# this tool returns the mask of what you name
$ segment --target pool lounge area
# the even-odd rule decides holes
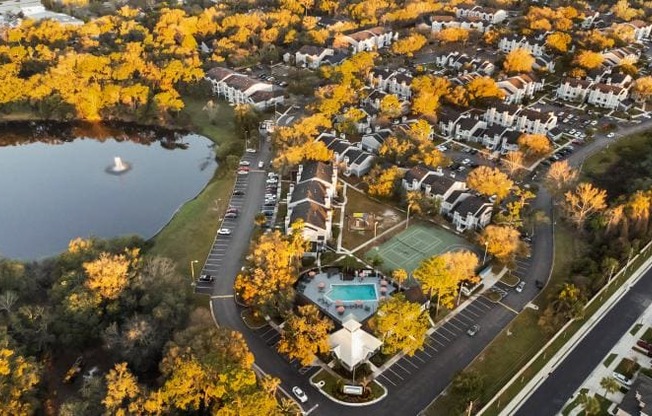
[[[335,320],[341,323],[346,316],[352,313],[358,322],[363,322],[376,312],[379,301],[395,292],[396,288],[380,274],[368,269],[356,272],[356,276],[345,280],[343,273],[338,269],[330,268],[321,272],[313,271],[304,274],[297,285],[297,290]]]

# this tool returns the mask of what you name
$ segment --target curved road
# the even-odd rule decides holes
[[[252,170],[242,186],[246,187],[245,195],[233,200],[234,205],[239,206],[240,213],[231,236],[219,236],[213,249],[220,245],[222,251],[211,264],[211,255],[203,270],[217,275],[211,291],[211,308],[216,324],[242,332],[255,357],[256,365],[264,372],[280,379],[282,389],[288,392],[292,386],[298,385],[308,394],[309,400],[303,407],[305,411],[320,415],[349,415],[372,414],[378,416],[402,414],[407,415],[416,415],[443,392],[456,373],[464,369],[516,316],[514,311],[519,311],[540,293],[533,284],[534,280],[547,281],[551,269],[553,249],[552,224],[546,223],[536,225],[532,254],[522,275],[529,283],[523,293],[505,298],[503,302],[507,307],[495,307],[480,316],[477,321],[483,328],[476,337],[461,336],[431,353],[431,359],[412,364],[400,380],[404,381],[394,386],[380,380],[388,389],[394,400],[384,400],[375,405],[359,408],[342,406],[327,399],[308,383],[308,377],[316,372],[317,368],[304,372],[275,352],[274,333],[267,328],[260,331],[253,331],[246,327],[240,316],[241,310],[233,301],[233,282],[243,263],[243,257],[247,253],[254,226],[254,218],[263,203],[266,173],[255,169],[260,159],[268,166],[270,151],[266,146],[260,153],[246,155],[251,161]],[[608,145],[610,140],[601,135],[592,142],[580,148],[568,159],[573,166],[581,165],[586,157]],[[542,210],[549,218],[552,213],[552,199],[542,186],[533,204],[534,209]],[[618,135],[627,135],[650,128],[651,121],[638,125],[627,127],[619,131]]]

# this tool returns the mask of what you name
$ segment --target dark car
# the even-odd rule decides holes
[[[539,289],[543,289],[544,285],[545,286],[544,282],[543,282],[539,280],[535,280],[535,286]]]
[[[638,340],[637,342],[637,346],[649,351],[652,350],[652,344],[649,343],[643,340]]]
[[[214,280],[213,276],[209,274],[203,274],[199,276],[198,281],[203,282],[213,282]]]
[[[233,193],[233,195],[237,196],[240,195],[245,195],[245,192],[241,190],[235,190]]]
[[[81,372],[85,364],[83,356],[79,356],[72,365],[66,373],[64,377],[63,382],[67,384],[72,383],[78,376]]]
[[[225,214],[224,218],[227,219],[234,219],[238,217],[238,216],[237,212],[229,212]]]
[[[226,213],[235,213],[237,215],[238,213],[238,209],[233,207],[231,207],[227,209]]]

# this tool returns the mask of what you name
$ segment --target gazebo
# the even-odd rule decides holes
[[[349,314],[343,320],[343,328],[330,335],[329,342],[331,349],[346,369],[352,371],[357,366],[365,361],[379,350],[383,342],[372,335],[361,329],[361,324],[355,318],[353,314]]]

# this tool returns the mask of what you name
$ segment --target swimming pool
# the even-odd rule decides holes
[[[325,295],[330,299],[334,301],[340,300],[343,301],[355,301],[359,300],[364,301],[374,301],[378,299],[375,284],[333,284],[330,291]]]

